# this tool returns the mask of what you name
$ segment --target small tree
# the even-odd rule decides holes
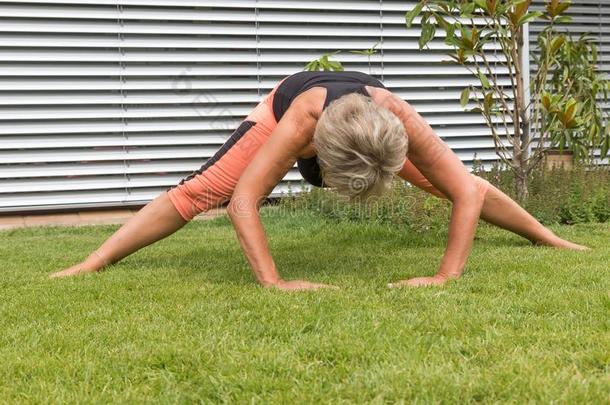
[[[546,1],[544,11],[530,11],[531,0],[421,0],[413,9],[406,13],[406,24],[410,28],[415,18],[421,14],[421,34],[419,42],[420,49],[424,48],[434,38],[437,29],[445,31],[445,43],[453,48],[452,59],[472,73],[480,83],[480,87],[470,85],[462,91],[460,101],[465,108],[470,100],[477,106],[468,111],[480,112],[491,130],[497,155],[514,172],[517,199],[523,202],[528,196],[527,178],[539,163],[547,147],[561,138],[550,134],[572,132],[586,124],[581,101],[566,94],[565,89],[554,89],[548,85],[548,76],[561,67],[558,56],[567,39],[565,35],[557,32],[555,25],[571,21],[570,17],[562,14],[571,6],[571,1],[551,0]],[[523,60],[529,56],[524,45],[524,29],[527,23],[538,18],[546,20],[548,24],[539,36],[538,43],[537,73],[526,84],[527,72],[523,71]],[[504,86],[498,72],[499,67],[504,69],[511,86]],[[501,57],[496,57],[488,51],[493,45],[501,49]]]
[[[329,59],[332,57],[342,52],[338,50],[333,52],[324,54],[319,58],[311,61],[304,67],[304,71],[343,71],[344,68],[341,62]],[[377,42],[370,48],[363,50],[353,50],[348,52],[350,53],[367,56],[368,67],[370,75],[372,72],[371,56],[377,53],[377,49],[376,49],[380,42]]]
[[[608,115],[599,101],[607,101],[609,96],[610,83],[605,74],[599,72],[597,47],[592,37],[584,33],[575,41],[568,35],[556,57],[557,63],[550,75],[547,85],[547,90],[543,93],[541,102],[545,112],[544,117],[543,129],[549,132],[550,145],[557,147],[562,151],[567,150],[573,153],[575,159],[587,163],[592,162],[598,150],[602,159],[607,156],[610,148],[610,127],[607,123]],[[573,122],[567,121],[571,118],[564,113],[571,106],[578,106],[578,111],[574,114]],[[545,45],[541,38],[538,42],[540,47]]]
[[[335,52],[323,54],[320,58],[310,61],[304,68],[305,71],[343,71],[344,69],[341,62],[329,59],[342,51],[335,51]]]

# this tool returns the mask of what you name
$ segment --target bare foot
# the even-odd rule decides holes
[[[66,269],[50,274],[49,278],[57,278],[74,276],[98,271],[99,269],[88,267],[83,263],[79,263]]]
[[[585,251],[591,250],[590,248],[583,245],[580,245],[563,239],[557,236],[556,236],[549,242],[539,242],[535,244],[541,245],[559,248],[572,250]]]

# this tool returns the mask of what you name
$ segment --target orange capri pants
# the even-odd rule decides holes
[[[230,200],[234,189],[240,177],[259,149],[269,138],[277,123],[273,111],[273,97],[283,78],[241,123],[219,150],[198,169],[167,190],[169,198],[179,213],[186,221],[190,221],[198,214],[219,206]],[[431,184],[408,159],[399,175],[414,185],[442,198],[445,196]],[[484,197],[490,184],[475,175],[480,194]]]

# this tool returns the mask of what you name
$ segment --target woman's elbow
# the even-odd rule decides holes
[[[250,197],[246,195],[234,195],[230,200],[227,206],[226,210],[229,217],[233,220],[240,218],[248,217],[257,213],[259,206],[256,199]]]

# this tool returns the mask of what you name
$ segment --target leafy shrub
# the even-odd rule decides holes
[[[315,213],[330,220],[374,223],[405,227],[418,231],[433,229],[439,229],[448,221],[451,207],[449,202],[435,197],[404,182],[396,180],[387,194],[379,198],[363,203],[350,203],[344,200],[335,193],[327,189],[313,188],[309,191],[297,194],[290,192],[282,198],[280,204],[281,208],[291,211],[296,210],[304,210]]]
[[[529,197],[523,205],[525,209],[544,224],[556,223],[569,224],[591,222],[605,222],[610,220],[610,168],[599,166],[590,167],[579,165],[570,171],[561,167],[548,170],[540,168],[533,172],[529,180],[530,190]],[[496,165],[490,171],[478,170],[477,174],[486,179],[512,197],[514,178],[512,173]]]
[[[303,193],[288,193],[280,202],[280,207],[289,211],[304,210],[315,213],[332,221],[351,221],[386,224],[394,226],[406,227],[414,231],[441,230],[446,228],[450,215],[451,205],[448,201],[435,197],[400,180],[396,180],[388,193],[379,199],[364,203],[348,203],[330,190],[315,188]],[[560,168],[549,170],[540,169],[532,173],[530,180],[530,196],[524,205],[525,209],[541,222],[547,224],[557,223],[570,224],[589,222],[605,222],[610,220],[610,168],[599,167],[591,168],[578,166],[571,171]],[[497,164],[487,171],[480,165],[475,165],[474,172],[514,198],[514,174]]]

